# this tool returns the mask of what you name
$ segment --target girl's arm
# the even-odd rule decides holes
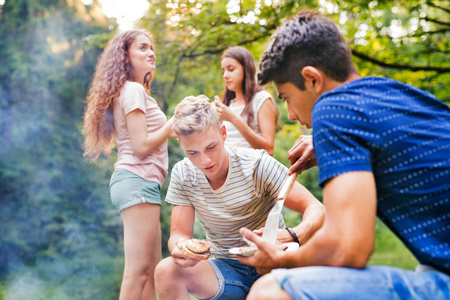
[[[257,115],[261,135],[257,134],[241,117],[232,113],[227,106],[218,101],[215,102],[220,118],[227,121],[231,122],[241,134],[248,142],[252,148],[259,149],[264,149],[271,155],[273,155],[274,149],[274,144],[276,128],[276,110],[270,98],[267,98],[262,105]]]
[[[156,131],[149,134],[148,135],[147,130],[146,115],[140,110],[137,109],[127,114],[126,119],[129,132],[131,145],[133,152],[139,159],[143,159],[150,154],[157,148],[166,140],[171,136],[172,132],[172,126],[173,120],[169,119],[161,128]]]

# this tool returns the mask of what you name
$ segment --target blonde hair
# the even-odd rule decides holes
[[[98,158],[101,153],[110,154],[114,146],[112,135],[115,130],[113,112],[115,103],[120,96],[123,87],[126,81],[134,78],[134,72],[128,57],[128,49],[138,36],[145,35],[152,41],[152,37],[148,32],[138,29],[132,29],[118,34],[111,40],[108,43],[99,59],[87,98],[87,103],[85,111],[83,127],[83,133],[85,137],[84,146],[84,156],[89,158],[94,161]],[[145,75],[144,84],[145,88],[148,94],[153,76],[150,72]]]
[[[221,126],[221,122],[218,117],[214,103],[209,101],[208,97],[204,95],[196,96],[189,96],[183,99],[175,108],[173,119],[173,131],[179,136],[186,136],[195,132],[198,133],[208,130],[211,126],[220,130]]]

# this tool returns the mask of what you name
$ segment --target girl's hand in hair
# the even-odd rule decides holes
[[[217,113],[220,120],[228,121],[232,123],[233,123],[234,119],[236,116],[229,108],[229,107],[222,103],[220,98],[217,96],[215,96],[215,101],[214,101],[216,108]]]

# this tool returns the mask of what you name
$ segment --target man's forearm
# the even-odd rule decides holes
[[[308,266],[319,265],[332,265],[332,258],[334,254],[333,248],[330,241],[321,236],[321,230],[319,230],[308,242],[304,243],[301,242],[300,248],[294,251],[290,251],[282,253],[279,257],[278,262],[276,268],[291,268]]]
[[[352,243],[341,234],[331,228],[324,225],[303,245],[298,250],[286,252],[279,256],[278,268],[290,268],[308,266],[330,266],[356,268],[364,268],[371,253],[363,249],[365,245],[359,242]]]

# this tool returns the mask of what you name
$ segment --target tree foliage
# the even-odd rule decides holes
[[[84,161],[80,129],[87,90],[100,52],[117,29],[113,21],[103,15],[97,1],[85,6],[80,0],[6,0],[0,6],[0,129],[0,201],[2,208],[0,235],[0,279],[6,286],[3,295],[9,299],[27,299],[39,294],[44,299],[65,299],[77,294],[79,299],[116,299],[123,265],[121,220],[109,201],[108,181],[116,157],[104,158],[95,166]],[[354,60],[361,75],[387,76],[424,89],[450,104],[449,9],[446,1],[432,0],[298,0],[251,1],[247,0],[214,1],[198,0],[150,0],[150,9],[137,25],[149,30],[155,38],[158,69],[152,87],[152,93],[169,116],[178,102],[186,96],[204,94],[211,98],[222,94],[223,84],[220,63],[221,53],[230,45],[242,45],[252,52],[257,63],[271,35],[284,20],[304,8],[316,8],[337,23],[352,48]],[[309,133],[306,129],[289,121],[284,104],[279,102],[281,116],[275,144],[275,158],[288,165],[286,153],[301,133]],[[317,168],[301,174],[299,180],[321,200],[322,192],[317,185]],[[161,217],[164,255],[168,254],[166,244],[169,233],[171,207],[163,202]],[[170,168],[184,156],[176,141],[169,141]],[[288,223],[293,226],[301,217],[287,211],[285,215]],[[22,295],[12,292],[24,287],[23,282],[29,283]],[[265,88],[274,94],[274,87],[269,85]],[[168,179],[163,187],[163,196],[167,188]]]
[[[385,1],[369,1],[365,0],[353,1],[338,0],[330,11],[331,15],[340,26],[349,41],[357,64],[362,75],[366,76],[372,74],[383,76],[387,76],[423,89],[435,95],[443,101],[450,102],[448,88],[450,81],[450,63],[449,59],[450,33],[448,1],[409,1],[405,0]]]
[[[448,56],[450,31],[449,12],[445,5],[446,1],[411,1],[401,0],[391,1],[347,0],[325,1],[274,1],[268,4],[262,1],[157,1],[153,0],[148,14],[140,24],[152,32],[161,51],[158,55],[160,69],[158,73],[156,91],[161,100],[169,107],[190,90],[205,92],[210,96],[221,91],[222,87],[219,66],[220,55],[229,45],[241,45],[248,48],[258,60],[270,36],[281,22],[304,8],[317,9],[336,22],[344,34],[352,48],[356,63],[362,75],[373,75],[388,76],[424,89],[436,95],[444,101],[449,101],[447,89],[450,71]],[[209,80],[205,80],[204,76],[209,76]],[[184,92],[177,94],[177,89]]]
[[[87,88],[94,69],[99,48],[91,44],[90,37],[108,33],[111,23],[93,7],[87,7],[78,1],[49,0],[45,1],[26,0],[6,1],[1,7],[0,21],[0,130],[2,144],[0,151],[0,191],[2,208],[0,234],[0,279],[8,280],[23,268],[35,266],[37,271],[33,279],[50,278],[64,287],[62,293],[70,296],[69,276],[78,277],[82,271],[74,262],[91,261],[99,257],[117,256],[116,244],[119,237],[121,224],[110,220],[110,209],[104,201],[108,194],[107,186],[111,165],[90,166],[82,160],[81,135],[79,131],[80,122],[83,112]],[[62,285],[60,276],[64,277],[66,281]],[[37,298],[33,295],[21,299]]]
[[[140,24],[151,31],[155,36],[159,67],[154,86],[156,92],[169,114],[175,105],[184,97],[191,94],[205,94],[211,98],[215,95],[221,95],[223,90],[220,66],[220,56],[226,48],[232,45],[240,45],[249,49],[253,54],[257,63],[271,35],[282,21],[305,8],[318,10],[336,22],[352,48],[354,60],[361,75],[387,76],[424,89],[450,104],[449,89],[450,72],[449,47],[449,12],[445,5],[445,1],[410,1],[400,0],[392,1],[346,0],[324,1],[189,1],[153,1],[150,10]],[[287,165],[286,153],[301,133],[308,132],[297,125],[293,124],[287,119],[285,107],[279,102],[282,116],[276,140],[275,157]],[[317,170],[314,169],[300,176],[300,181],[320,199],[322,195],[316,183]],[[274,94],[274,87],[270,84],[267,89]]]

